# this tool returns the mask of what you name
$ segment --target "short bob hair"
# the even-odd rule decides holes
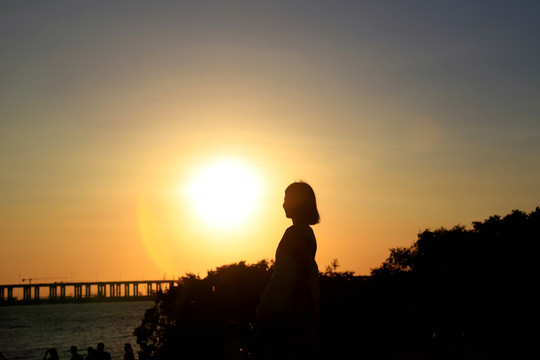
[[[289,210],[291,218],[310,225],[314,225],[320,222],[320,217],[317,209],[315,193],[310,185],[302,181],[291,183],[285,190],[285,195],[298,199],[299,201],[297,206]]]

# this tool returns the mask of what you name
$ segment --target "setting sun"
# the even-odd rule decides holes
[[[260,192],[260,182],[256,175],[254,170],[247,165],[237,161],[226,159],[216,161],[202,166],[198,169],[188,186],[187,192],[194,210],[198,218],[203,221],[206,226],[224,229],[239,226],[249,219],[256,207]]]

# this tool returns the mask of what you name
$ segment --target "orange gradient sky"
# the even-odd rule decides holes
[[[321,270],[337,257],[343,269],[366,275],[386,259],[389,248],[412,245],[421,229],[464,225],[515,209],[530,212],[540,204],[540,79],[539,6],[537,2],[399,1],[106,1],[58,2],[1,2],[0,15],[0,283],[18,283],[24,278],[60,281],[159,279],[206,271],[231,262],[270,259],[288,223],[281,208],[285,186],[299,179],[310,183],[316,191],[322,222],[314,227],[319,246],[317,258]],[[259,197],[249,220],[235,227],[219,228],[200,220],[186,191],[200,167],[225,159],[242,163],[258,181]]]

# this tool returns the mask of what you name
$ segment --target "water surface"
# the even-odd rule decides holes
[[[68,359],[72,356],[69,352],[71,345],[77,345],[80,354],[86,355],[86,349],[90,346],[96,348],[98,342],[104,342],[105,350],[111,353],[112,359],[121,359],[123,354],[123,344],[130,342],[136,353],[138,349],[133,332],[141,323],[145,310],[153,306],[153,302],[150,301],[87,303],[77,304],[55,304],[8,306],[0,307],[0,351],[8,360],[19,359],[42,359],[46,348],[55,347],[58,351],[60,360]]]

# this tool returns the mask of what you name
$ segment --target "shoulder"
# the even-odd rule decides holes
[[[299,246],[303,248],[307,244],[311,244],[314,240],[314,234],[312,229],[308,226],[303,226],[293,225],[287,228],[283,236],[281,243],[282,248],[287,249],[293,251]]]
[[[286,229],[280,242],[277,251],[276,255],[281,254],[281,255],[288,254],[292,254],[296,252],[297,243],[299,238],[298,228],[294,225],[293,225]]]
[[[314,233],[312,229],[309,225],[292,225],[285,231],[284,238],[287,237],[298,239],[309,239],[314,238]]]
[[[311,228],[303,226],[293,225],[286,229],[281,242],[288,244],[290,243],[291,245],[297,242],[301,239],[303,238],[307,238],[311,237],[312,232],[310,233]]]
[[[285,230],[285,232],[282,238],[287,239],[297,237],[298,228],[294,225],[293,225],[289,227]]]

